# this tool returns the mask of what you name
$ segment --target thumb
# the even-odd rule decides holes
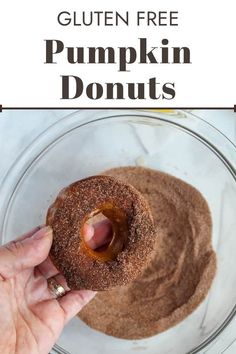
[[[4,279],[8,279],[14,276],[19,272],[25,269],[33,267],[43,262],[47,258],[52,242],[53,237],[52,234],[52,229],[48,226],[43,228],[42,228],[36,232],[30,237],[13,241],[1,247],[0,248],[0,276]]]

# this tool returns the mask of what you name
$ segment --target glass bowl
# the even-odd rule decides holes
[[[0,234],[4,236],[2,241],[6,242],[36,225],[44,222],[47,209],[59,191],[71,182],[113,167],[132,165],[142,165],[169,173],[186,181],[200,190],[209,203],[213,220],[213,245],[217,254],[218,266],[217,273],[211,289],[206,299],[192,314],[179,324],[165,332],[147,339],[133,341],[117,339],[91,329],[78,318],[74,318],[65,329],[54,349],[58,353],[78,354],[78,348],[82,348],[86,354],[129,354],[133,353],[156,354],[173,353],[177,354],[196,353],[213,341],[227,325],[235,314],[236,294],[235,290],[236,276],[235,264],[236,244],[236,219],[235,215],[236,203],[236,147],[222,134],[204,121],[190,113],[182,111],[152,112],[129,110],[82,110],[74,113],[59,121],[44,132],[30,145],[13,165],[2,185],[0,192],[1,197]]]

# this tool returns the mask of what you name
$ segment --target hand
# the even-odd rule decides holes
[[[94,297],[95,292],[87,290],[75,291],[69,291],[64,278],[53,265],[48,256],[52,241],[53,235],[50,227],[38,227],[10,243],[0,247],[0,353],[9,354],[47,354],[58,338],[65,324],[74,316]],[[83,232],[85,239],[92,249],[94,249],[108,242],[111,233],[110,228],[106,223],[102,222],[94,227],[86,225]],[[57,300],[48,289],[47,279],[53,277],[69,292],[65,295]]]

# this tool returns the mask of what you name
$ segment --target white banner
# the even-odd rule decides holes
[[[53,1],[8,0],[0,3],[0,104],[4,107],[184,107],[232,107],[236,102],[236,71],[235,67],[236,57],[235,35],[236,31],[235,10],[235,2],[231,0],[224,2],[218,0],[202,2],[185,0],[153,1],[124,1],[114,2],[103,0],[96,2],[89,0],[82,2],[73,0],[65,2],[61,0]]]

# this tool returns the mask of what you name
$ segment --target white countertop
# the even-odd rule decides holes
[[[26,147],[43,131],[53,124],[73,111],[69,110],[20,110],[18,111],[5,111],[0,114],[0,149],[1,153],[0,176],[0,183],[9,168]],[[209,122],[222,132],[232,141],[236,144],[236,115],[233,111],[197,110],[194,113]],[[204,350],[200,353],[216,354],[220,354],[224,353],[228,354],[232,354],[236,353],[236,317],[217,339],[207,350]]]

